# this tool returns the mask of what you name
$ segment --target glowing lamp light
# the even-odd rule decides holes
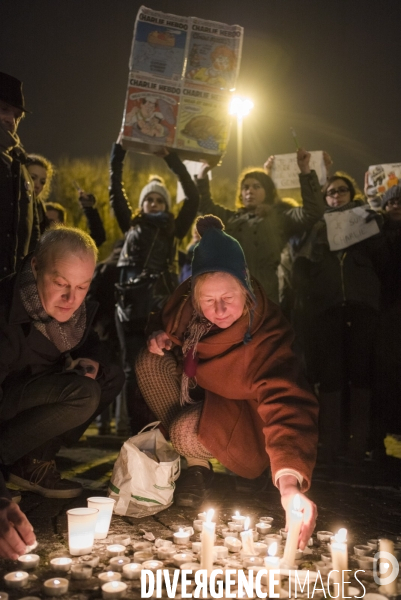
[[[250,113],[254,106],[254,104],[249,98],[245,98],[238,96],[233,96],[230,103],[229,108],[229,114],[241,118],[246,116]]]

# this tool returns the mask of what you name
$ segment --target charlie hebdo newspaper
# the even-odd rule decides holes
[[[243,37],[243,27],[163,13],[142,6],[137,14],[129,63],[129,75],[123,122],[123,146],[142,152],[153,152],[163,146],[176,149],[183,158],[198,160],[211,154],[223,155],[227,147],[230,128],[228,109],[230,98],[235,87],[240,65]]]

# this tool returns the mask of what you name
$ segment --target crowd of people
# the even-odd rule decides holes
[[[158,153],[181,183],[185,197],[178,212],[173,212],[170,194],[162,178],[154,175],[133,199],[127,197],[123,183],[124,150],[120,136],[111,149],[109,201],[122,234],[108,259],[98,263],[98,249],[107,238],[94,196],[79,188],[78,198],[87,220],[89,233],[66,225],[67,217],[62,198],[48,202],[54,167],[44,156],[25,153],[16,131],[26,111],[20,80],[0,72],[0,348],[0,556],[16,558],[34,538],[33,529],[17,505],[18,495],[7,487],[7,482],[50,498],[73,498],[83,491],[79,483],[61,478],[54,461],[61,446],[75,444],[94,418],[106,429],[111,404],[116,403],[116,416],[127,417],[121,431],[133,436],[155,418],[187,465],[176,485],[175,500],[179,506],[200,506],[213,485],[212,457],[236,474],[236,489],[261,493],[266,488],[268,471],[280,492],[283,508],[288,511],[294,494],[299,492],[304,518],[299,547],[304,547],[315,525],[316,507],[304,494],[309,488],[316,459],[332,466],[340,461],[359,466],[369,451],[384,453],[383,439],[387,430],[399,434],[401,385],[397,371],[401,358],[397,332],[401,325],[401,274],[398,263],[401,246],[401,185],[396,183],[379,196],[371,196],[367,180],[364,197],[351,177],[343,172],[330,173],[322,187],[310,165],[311,154],[302,148],[297,151],[302,205],[281,199],[269,172],[275,160],[271,156],[262,168],[247,169],[240,175],[235,211],[220,205],[211,198],[208,172],[215,165],[206,163],[193,180],[177,154],[165,149]],[[332,250],[326,217],[362,208],[364,223],[375,222],[376,228],[369,238]],[[177,260],[179,243],[193,235],[184,253],[180,273]]]

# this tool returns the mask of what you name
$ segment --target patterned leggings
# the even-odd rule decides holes
[[[135,366],[138,384],[143,397],[151,410],[161,422],[168,432],[173,446],[178,453],[186,458],[189,466],[197,465],[208,466],[208,459],[213,457],[207,449],[199,442],[197,432],[203,405],[202,401],[185,407],[180,406],[180,377],[177,373],[177,362],[172,352],[166,352],[164,356],[157,355],[150,352],[145,348],[138,355]]]

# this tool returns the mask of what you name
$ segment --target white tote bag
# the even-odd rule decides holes
[[[112,475],[109,485],[108,495],[115,500],[114,512],[119,515],[124,515],[139,518],[155,514],[169,507],[172,503],[176,480],[180,474],[180,457],[167,442],[160,430],[156,428],[160,422],[155,422],[149,424],[135,436],[128,439],[123,445],[114,466]],[[153,428],[149,431],[144,431],[150,427]]]

